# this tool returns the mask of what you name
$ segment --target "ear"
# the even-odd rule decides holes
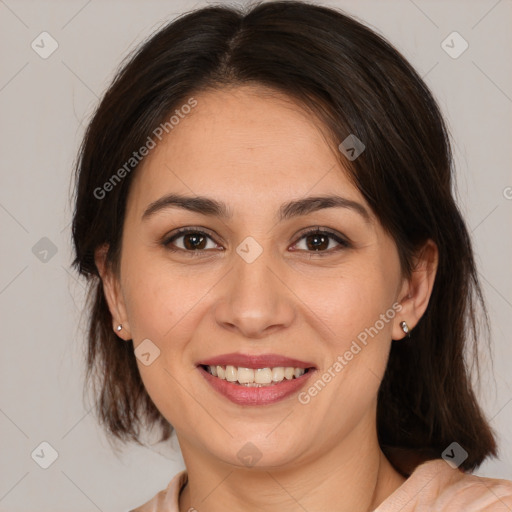
[[[128,321],[124,299],[118,277],[107,261],[107,253],[109,248],[109,244],[104,244],[95,250],[95,263],[101,278],[104,293],[113,321],[112,327],[117,336],[127,341],[131,339],[131,333]],[[121,331],[117,331],[116,328],[118,325],[122,325]]]
[[[402,321],[406,322],[410,331],[416,326],[427,308],[433,288],[438,265],[438,247],[430,238],[420,249],[415,256],[415,263],[411,277],[403,282],[399,297],[402,308],[395,317],[392,335],[392,340],[399,340],[406,336],[400,325]]]

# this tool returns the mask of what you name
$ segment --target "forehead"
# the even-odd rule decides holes
[[[287,96],[262,86],[242,86],[225,89],[205,91],[193,96],[198,104],[179,121],[145,159],[137,171],[130,193],[132,205],[138,212],[167,192],[175,192],[210,196],[232,204],[235,211],[250,203],[258,210],[269,208],[272,202],[281,203],[292,198],[337,192],[348,198],[364,202],[360,193],[350,181],[333,144],[328,139],[325,128],[315,116]]]

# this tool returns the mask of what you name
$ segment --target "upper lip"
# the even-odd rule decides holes
[[[316,366],[312,363],[275,354],[248,355],[239,353],[231,353],[212,357],[198,362],[197,365],[214,366],[223,366],[230,365],[238,367],[258,369],[259,368],[285,367],[308,368],[313,368]]]

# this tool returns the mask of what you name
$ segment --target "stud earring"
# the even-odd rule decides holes
[[[400,326],[405,334],[406,334],[409,339],[411,337],[410,330],[410,329],[408,325],[405,321],[401,321],[403,322],[400,322]]]
[[[116,327],[116,331],[118,331],[118,332],[122,330],[122,325],[120,324]]]

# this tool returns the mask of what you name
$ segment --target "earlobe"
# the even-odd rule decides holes
[[[402,308],[397,316],[393,328],[392,339],[397,340],[407,337],[414,337],[413,330],[425,312],[429,302],[433,288],[438,264],[438,249],[435,243],[429,239],[418,252],[415,259],[415,265],[410,277],[404,282],[400,296],[403,297],[400,301]]]
[[[125,340],[131,339],[131,336],[123,298],[118,277],[107,262],[108,244],[104,244],[95,250],[95,263],[102,282],[103,291],[112,317],[112,328],[116,334],[118,336]]]

